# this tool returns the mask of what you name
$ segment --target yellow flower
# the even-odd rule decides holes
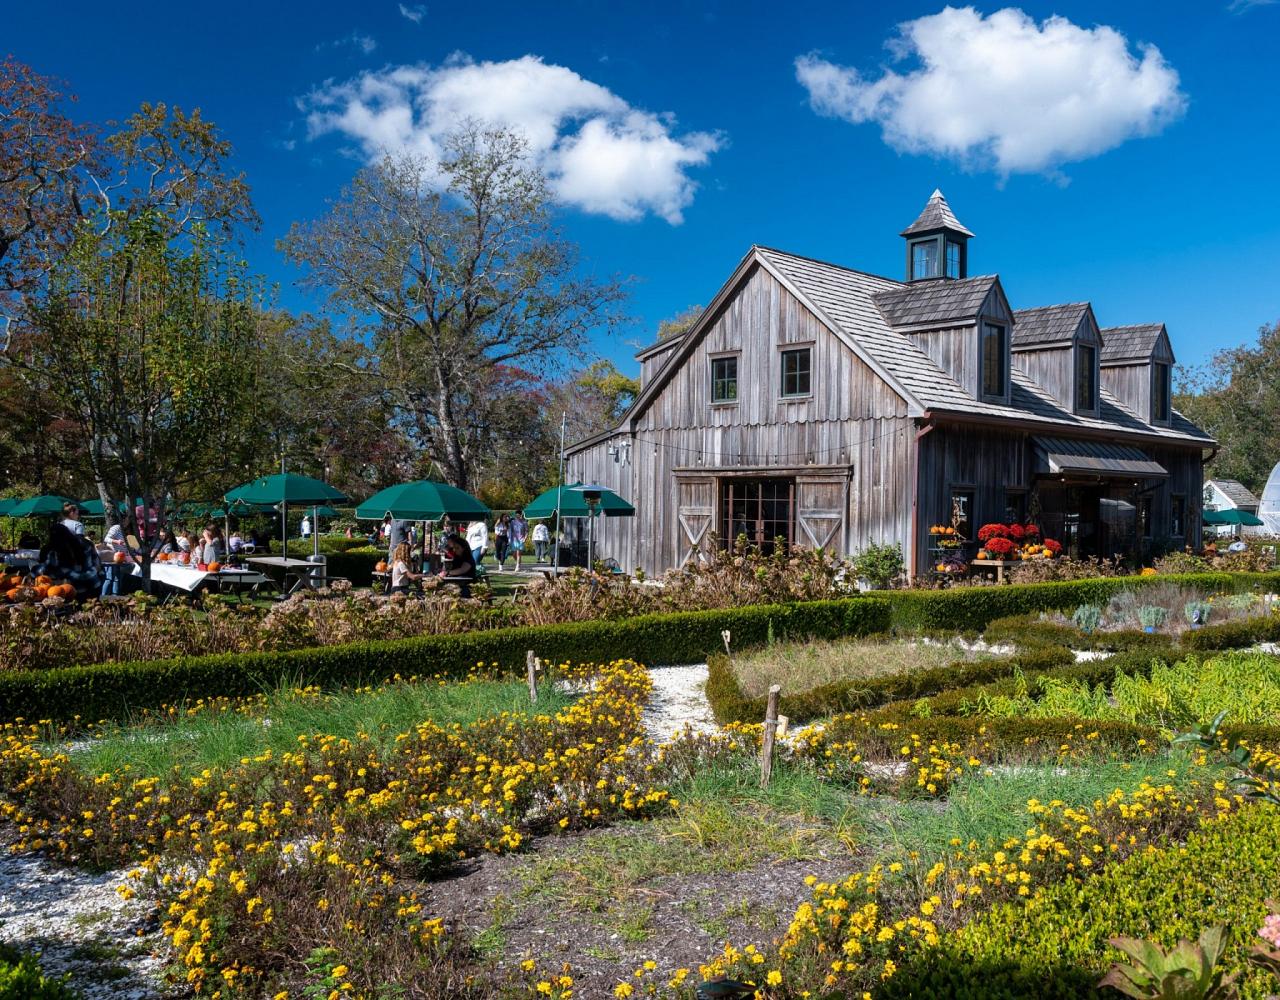
[[[768,972],[766,979],[767,984],[771,986],[779,986],[782,982],[782,976],[780,971],[775,969]]]

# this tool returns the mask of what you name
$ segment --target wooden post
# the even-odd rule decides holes
[[[527,650],[527,679],[531,703],[536,703],[538,698],[537,685],[537,673],[539,665],[539,661],[532,650]]]
[[[730,630],[722,630],[721,635],[727,656],[731,656],[731,651],[730,647],[731,643],[731,634]]]
[[[780,686],[775,684],[770,687],[768,692],[766,714],[763,731],[761,757],[761,773],[760,788],[766,788],[770,782],[773,762],[773,754],[778,721],[778,706],[780,691]]]

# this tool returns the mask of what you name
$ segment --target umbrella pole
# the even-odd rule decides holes
[[[317,507],[312,507],[312,519],[313,555],[319,556],[318,539],[318,522]]]
[[[562,421],[560,435],[560,449],[558,467],[558,477],[555,525],[557,530],[561,528],[562,520],[560,515],[564,474],[564,460],[565,438],[567,422],[567,412],[562,412]],[[553,547],[553,573],[557,578],[560,565],[560,544],[553,534],[551,540]]]

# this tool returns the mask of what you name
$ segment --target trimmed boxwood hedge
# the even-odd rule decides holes
[[[495,629],[462,634],[329,646],[282,652],[230,654],[34,671],[0,673],[0,718],[99,720],[157,705],[220,696],[248,696],[284,683],[315,684],[325,687],[375,682],[396,676],[464,676],[478,664],[504,672],[522,672],[528,649],[547,660],[585,662],[632,658],[648,663],[698,662],[723,645],[721,631],[730,630],[734,646],[759,644],[774,636],[833,638],[882,632],[889,626],[889,604],[874,597],[847,600],[643,616],[617,621],[592,621],[546,626]]]

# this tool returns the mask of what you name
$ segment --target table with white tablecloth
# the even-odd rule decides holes
[[[235,568],[224,568],[217,571],[208,571],[182,564],[153,562],[151,566],[151,580],[190,594],[206,583],[215,584],[221,589],[225,587],[236,589],[248,588],[252,590],[271,581],[263,574],[252,570]],[[133,569],[133,576],[142,576],[142,567],[136,564]]]

